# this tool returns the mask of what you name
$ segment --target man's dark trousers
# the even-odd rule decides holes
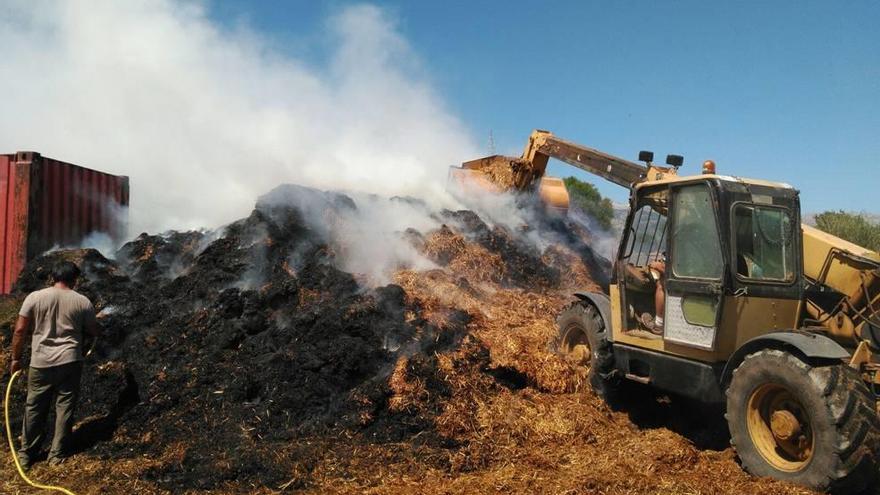
[[[69,453],[67,451],[74,419],[74,412],[79,395],[82,366],[81,360],[67,364],[45,368],[28,368],[28,390],[25,414],[23,422],[20,456],[25,462],[32,461],[39,451],[45,437],[46,422],[53,395],[55,396],[55,408],[56,414],[55,429],[49,459],[60,459]]]

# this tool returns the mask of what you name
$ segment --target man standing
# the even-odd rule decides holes
[[[19,458],[23,467],[29,468],[38,453],[45,435],[45,425],[52,399],[54,394],[56,418],[53,440],[48,459],[50,465],[60,464],[65,456],[74,420],[74,412],[79,392],[83,355],[82,349],[83,331],[97,337],[99,332],[97,327],[94,307],[86,297],[73,290],[80,274],[79,268],[72,262],[60,262],[53,267],[52,276],[53,286],[28,294],[20,310],[13,337],[10,374],[21,369],[21,358],[27,333],[33,329],[30,366],[28,373],[28,390]]]

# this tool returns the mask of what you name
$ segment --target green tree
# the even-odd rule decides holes
[[[607,230],[611,229],[614,212],[612,203],[608,198],[604,198],[592,184],[587,182],[581,181],[574,177],[566,177],[564,181],[570,197],[571,205],[585,213],[596,221],[603,229]]]
[[[821,230],[874,251],[880,251],[880,225],[873,223],[863,215],[849,213],[842,211],[827,211],[816,216],[816,226]]]

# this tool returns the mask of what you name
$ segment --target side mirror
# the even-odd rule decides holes
[[[653,162],[653,158],[654,156],[653,152],[649,151],[640,151],[638,156],[638,160],[644,162],[648,163]]]
[[[669,154],[671,155],[667,155],[666,164],[676,168],[682,166],[683,162],[683,156],[679,155],[675,155]]]

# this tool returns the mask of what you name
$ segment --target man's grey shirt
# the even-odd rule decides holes
[[[19,314],[32,320],[33,330],[30,366],[36,368],[47,368],[82,360],[82,339],[84,329],[95,322],[95,310],[89,299],[71,289],[51,287],[30,293],[24,301]]]

